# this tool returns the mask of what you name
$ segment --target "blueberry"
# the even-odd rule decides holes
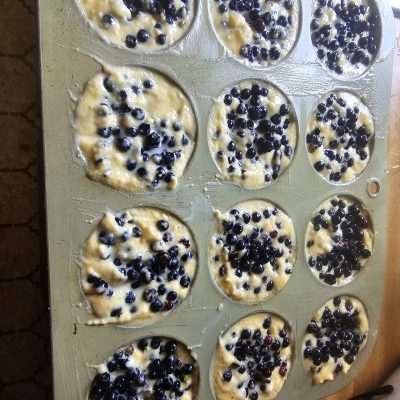
[[[148,172],[146,168],[145,167],[141,167],[137,169],[137,173],[140,177],[144,177],[148,175]]]
[[[99,233],[99,238],[98,238],[101,243],[107,245],[107,246],[111,246],[115,244],[115,237],[113,233],[103,231]]]
[[[240,96],[242,100],[246,100],[250,97],[251,93],[249,89],[247,88],[243,89],[242,89],[240,93]]]
[[[172,301],[172,302],[176,301],[178,297],[177,292],[173,291],[169,291],[167,295],[167,299],[168,301]]]
[[[226,94],[224,97],[224,101],[225,105],[229,105],[228,106],[232,104],[232,100],[233,100],[231,95],[230,94]]]
[[[227,382],[230,382],[232,378],[232,371],[230,369],[226,369],[228,370],[224,371],[223,376],[223,380]]]
[[[104,14],[102,18],[102,22],[105,26],[109,26],[113,24],[114,22],[114,17],[112,15],[108,14]]]
[[[272,60],[278,60],[280,58],[281,54],[279,50],[275,47],[272,47],[270,50],[269,55]]]
[[[155,86],[154,85],[153,81],[152,81],[148,79],[147,79],[143,81],[143,87],[146,89],[151,89]]]
[[[322,172],[325,167],[325,166],[324,162],[320,161],[316,161],[318,162],[314,163],[314,167],[318,172]]]
[[[191,280],[189,276],[187,275],[183,275],[181,279],[180,280],[180,285],[185,288],[188,288],[190,286]]]
[[[142,43],[143,43],[147,42],[149,38],[149,34],[147,30],[143,29],[140,29],[137,34],[137,40]]]
[[[164,305],[163,304],[163,303],[160,299],[156,298],[151,302],[150,307],[150,309],[151,311],[156,313],[162,311]]]
[[[239,91],[238,87],[234,87],[230,90],[232,91],[230,92],[233,97],[238,98],[240,95],[240,89]]]
[[[169,229],[169,225],[168,221],[164,220],[159,220],[157,223],[157,228],[161,231],[163,232]]]
[[[131,35],[127,35],[125,39],[125,43],[128,48],[135,48],[137,44],[137,40],[135,36]]]
[[[120,307],[113,309],[110,314],[111,317],[120,317],[122,313],[122,308]]]
[[[165,45],[166,41],[166,35],[164,34],[159,34],[156,39],[157,44],[161,45]]]
[[[263,327],[264,329],[268,329],[271,325],[271,317],[267,317],[264,321],[263,323]]]
[[[257,212],[253,212],[252,215],[252,220],[254,223],[258,223],[261,219],[262,217],[260,213],[256,211]]]
[[[129,151],[132,146],[132,144],[131,140],[127,137],[122,137],[124,138],[118,138],[117,143],[116,142],[118,150],[122,152],[126,152]]]
[[[134,118],[140,121],[144,120],[145,116],[145,115],[144,111],[140,108],[134,108],[131,113]]]
[[[133,304],[131,303],[135,302],[135,294],[131,291],[129,291],[126,296],[125,299],[125,303],[129,304]]]
[[[110,128],[98,128],[97,133],[100,137],[107,138],[109,138],[112,134],[112,129]]]
[[[220,4],[218,8],[219,12],[222,14],[226,13],[228,9],[226,5],[224,4]]]

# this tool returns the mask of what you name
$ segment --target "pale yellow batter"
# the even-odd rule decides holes
[[[137,192],[160,188],[175,188],[189,161],[194,148],[196,137],[196,122],[193,110],[187,97],[177,86],[159,74],[151,70],[137,67],[106,67],[87,83],[77,106],[75,118],[76,142],[87,164],[88,177],[119,189]]]
[[[378,50],[381,30],[378,11],[374,0],[330,0],[331,7],[326,5],[322,7],[318,0],[314,0],[313,16],[314,18],[311,27],[311,37],[315,47],[317,49],[318,61],[329,70],[341,78],[348,79],[356,78],[365,73],[374,60]],[[345,6],[345,14],[357,15],[358,24],[344,20],[341,15],[335,11],[335,7],[341,6],[343,3]],[[329,29],[327,34],[323,35],[323,42],[318,39],[318,33],[327,28]],[[363,7],[364,12],[354,12],[349,6]],[[368,29],[356,29],[352,27],[360,26],[360,24],[367,24]],[[334,54],[335,61],[332,63],[333,58],[328,58],[327,54]],[[359,51],[362,56],[353,57]],[[322,45],[324,41],[329,45]],[[333,50],[331,43],[335,43]],[[360,45],[364,40],[366,44]],[[350,53],[349,49],[349,44],[352,50]]]
[[[222,94],[218,97],[212,109],[208,126],[208,142],[210,151],[222,179],[243,187],[247,189],[256,189],[264,187],[276,180],[289,166],[293,158],[297,142],[297,120],[293,107],[287,98],[278,88],[264,81],[245,80],[232,87],[226,88]],[[240,96],[236,97],[230,95],[232,90],[240,92],[251,91],[255,84],[259,89],[258,94],[244,99]],[[237,110],[240,105],[244,105],[247,109],[246,114],[239,114]],[[226,96],[231,96],[232,100],[230,104],[226,104],[225,100]],[[251,115],[258,110],[261,110],[258,116]],[[234,145],[234,151],[229,150],[232,141]],[[242,121],[243,126],[237,126],[238,120]],[[232,114],[233,118],[228,118],[228,114]],[[258,105],[252,106],[252,101]],[[249,155],[250,149],[254,153]],[[263,146],[258,145],[262,142]]]
[[[211,274],[216,284],[226,295],[235,300],[247,303],[258,303],[275,294],[287,284],[293,270],[295,262],[295,250],[296,242],[294,226],[292,221],[284,212],[268,202],[257,200],[242,202],[224,213],[215,211],[216,223],[209,245],[209,263]],[[257,255],[251,254],[251,246],[258,246],[262,251]],[[251,244],[241,246],[239,241],[246,243],[249,239]],[[261,232],[253,240],[254,230]],[[234,245],[230,238],[232,234],[236,236]],[[230,258],[236,253],[235,259]]]
[[[265,313],[259,313],[244,318],[237,322],[219,337],[217,348],[214,357],[212,372],[212,381],[215,396],[217,400],[239,400],[245,399],[274,400],[282,388],[286,380],[291,367],[292,355],[291,332],[286,323],[279,317]],[[249,369],[245,367],[249,361],[254,363],[254,357],[248,356],[243,360],[234,356],[236,346],[243,330],[248,330],[252,336],[258,330],[261,342],[268,343],[263,349],[257,346],[258,351],[270,354],[272,358],[279,355],[281,361],[277,366],[266,367],[267,371],[253,372],[249,375]],[[224,377],[226,370],[230,371],[231,378],[228,382]],[[275,353],[271,349],[271,341],[277,349]],[[285,332],[285,339],[280,335],[281,331]],[[228,351],[226,346],[232,346],[232,350]],[[266,319],[271,323],[264,325]],[[240,372],[240,367],[244,368],[244,372]],[[254,386],[250,383],[249,381],[253,381]],[[246,396],[246,390],[250,395]],[[284,339],[287,343],[283,344]]]
[[[162,389],[167,399],[186,400],[197,399],[199,379],[199,372],[197,363],[186,346],[175,340],[163,337],[152,336],[140,339],[125,347],[119,349],[102,364],[97,366],[97,374],[91,385],[88,396],[89,400],[111,398],[106,396],[107,390],[116,395],[120,393],[125,396],[132,395],[132,391],[136,391],[138,398],[146,399],[155,394],[155,389],[167,379],[174,383],[179,381],[179,393],[173,391],[171,387]],[[126,390],[118,391],[113,388],[113,383],[122,377],[130,382],[131,393]],[[181,366],[171,367],[166,374],[166,366],[172,364],[167,361],[171,356],[179,360]],[[102,379],[111,382],[105,385],[98,384]],[[163,376],[151,375],[154,371],[165,374]],[[178,378],[183,376],[182,381]]]
[[[342,91],[338,91],[327,95],[322,98],[319,103],[325,105],[326,111],[321,113],[317,107],[314,111],[308,123],[307,131],[309,135],[318,130],[321,142],[321,146],[317,147],[308,141],[308,156],[311,163],[320,175],[325,179],[333,183],[350,183],[356,180],[368,165],[370,159],[371,145],[375,131],[373,118],[367,106],[357,97],[350,92]],[[347,129],[345,124],[349,121],[348,109],[358,111],[355,115],[356,119],[351,129]],[[318,121],[317,116],[326,116],[329,110],[333,110],[337,118]],[[364,132],[361,134],[367,136],[364,142],[359,145],[350,145],[349,140],[356,142],[360,136],[360,129]],[[328,157],[327,151],[337,157],[340,157],[340,161]],[[328,107],[326,103],[329,99],[333,99],[332,105]],[[340,175],[337,178],[332,175],[336,173]],[[322,163],[321,167],[315,163]],[[335,144],[330,145],[334,140]],[[347,167],[342,170],[343,166]],[[341,99],[339,104],[338,99]],[[341,121],[339,125],[339,118]]]
[[[297,0],[259,0],[259,7],[255,7],[253,1],[246,4],[253,3],[253,9],[241,9],[241,5],[246,2],[235,2],[238,6],[231,7],[234,2],[220,0],[210,0],[210,11],[214,29],[219,40],[233,57],[249,65],[260,66],[269,66],[276,65],[290,53],[296,41],[300,22],[300,7]],[[258,49],[255,57],[253,47]]]
[[[120,47],[138,49],[144,51],[153,51],[164,48],[175,43],[185,36],[189,29],[194,15],[194,5],[192,1],[172,0],[167,8],[163,2],[151,0],[140,1],[122,0],[76,0],[82,13],[91,26],[104,40]],[[141,30],[147,32],[147,39],[143,41],[146,37]],[[131,3],[133,8],[128,8]]]
[[[353,199],[345,196],[334,196],[321,204],[316,211],[311,221],[308,223],[305,236],[305,255],[312,273],[320,280],[333,286],[343,286],[351,282],[365,265],[370,258],[373,248],[373,240],[374,236],[368,212],[357,202]],[[339,211],[345,215],[349,215],[349,208],[351,209],[356,206],[358,211],[358,216],[355,223],[355,228],[359,230],[360,234],[360,239],[355,239],[344,237],[347,228],[342,225],[344,220],[347,224],[346,217],[343,217],[340,224],[334,224],[335,215]],[[322,224],[318,223],[319,227],[317,231],[313,222],[317,216],[322,219]],[[321,277],[321,273],[325,275],[334,276],[334,281]],[[331,256],[325,264],[322,259],[318,263],[318,257],[326,257]],[[344,262],[348,263],[348,272],[345,273],[343,260],[342,256],[344,256]],[[342,264],[334,265],[332,261],[338,261],[342,260]],[[354,231],[354,227],[349,228]],[[354,260],[350,258],[354,256]],[[334,274],[338,271],[338,275]]]
[[[321,384],[325,382],[334,380],[340,372],[347,374],[358,355],[366,345],[369,326],[366,311],[362,303],[354,297],[346,296],[339,296],[330,300],[319,309],[313,317],[312,322],[313,329],[318,329],[322,336],[318,338],[312,333],[306,333],[304,337],[302,349],[304,354],[305,348],[318,348],[317,344],[317,340],[323,341],[324,345],[330,340],[326,329],[320,326],[325,310],[332,312],[339,311],[342,313],[352,314],[356,313],[355,322],[355,326],[352,334],[360,335],[356,339],[352,339],[353,344],[357,341],[358,352],[350,356],[351,350],[343,349],[343,353],[340,357],[329,355],[329,357],[319,365],[315,365],[310,357],[303,358],[304,365],[307,371],[311,372],[314,384]],[[335,334],[339,336],[343,335],[339,329],[334,329]],[[348,341],[342,341],[343,344]],[[344,344],[345,348],[348,345]]]
[[[188,295],[196,270],[197,260],[195,243],[187,227],[175,217],[164,211],[152,208],[136,208],[117,213],[107,212],[85,243],[81,254],[81,285],[95,318],[88,323],[93,324],[124,323],[148,323],[159,319],[178,306]]]

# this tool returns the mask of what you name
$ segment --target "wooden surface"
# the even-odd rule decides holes
[[[346,400],[355,395],[378,386],[400,365],[400,20],[396,19],[396,26],[397,31],[396,40],[396,51],[392,92],[392,103],[389,148],[390,159],[388,173],[388,240],[387,267],[385,279],[385,296],[381,320],[379,335],[376,346],[369,362],[352,384],[340,392],[325,400]],[[400,400],[400,386],[399,393],[395,398]],[[379,268],[383,266],[374,265]]]

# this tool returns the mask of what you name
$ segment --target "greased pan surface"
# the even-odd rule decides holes
[[[278,66],[267,69],[249,68],[228,56],[216,38],[210,20],[207,1],[198,1],[192,29],[180,42],[165,51],[147,55],[135,53],[105,44],[86,24],[73,0],[41,0],[39,4],[46,190],[55,395],[56,399],[85,399],[95,370],[89,366],[101,363],[116,349],[140,337],[152,334],[174,337],[187,344],[197,354],[200,370],[200,400],[213,399],[209,383],[209,369],[219,333],[244,316],[259,311],[267,311],[283,317],[292,327],[295,346],[293,365],[279,399],[317,399],[337,391],[352,379],[365,364],[371,352],[377,335],[385,269],[385,176],[394,29],[391,8],[385,1],[377,1],[383,24],[382,42],[376,62],[362,78],[345,81],[334,79],[317,63],[310,39],[311,0],[302,0],[302,23],[297,43],[287,58]],[[114,190],[88,179],[81,161],[76,155],[72,126],[74,102],[87,81],[101,68],[101,63],[119,66],[140,65],[155,69],[176,81],[192,101],[198,123],[197,142],[193,157],[177,189],[173,191],[135,194]],[[151,206],[166,209],[181,218],[191,229],[198,247],[199,265],[190,296],[167,318],[144,328],[109,326],[86,326],[89,317],[79,285],[79,270],[76,262],[82,245],[106,209],[117,211],[137,206]],[[208,118],[214,101],[225,87],[244,79],[267,80],[281,89],[289,98],[295,108],[299,127],[297,148],[292,164],[279,180],[263,189],[246,190],[216,179],[217,170],[208,149],[207,132]],[[228,299],[216,289],[210,277],[207,254],[209,238],[213,224],[213,207],[225,211],[241,201],[252,199],[266,200],[276,204],[292,218],[296,230],[297,244],[296,265],[288,284],[276,295],[257,305],[239,305]],[[360,96],[370,108],[375,120],[375,141],[370,163],[359,179],[353,184],[343,186],[328,184],[312,169],[308,160],[305,142],[307,120],[318,98],[335,89],[346,89]],[[349,285],[339,288],[329,287],[317,281],[307,266],[304,254],[304,234],[311,215],[323,201],[334,194],[349,194],[359,199],[370,212],[375,233],[374,251],[364,270]],[[307,323],[315,311],[330,298],[339,294],[348,294],[360,299],[366,307],[370,325],[370,333],[366,347],[347,376],[340,375],[334,382],[314,386],[302,363],[301,344]],[[376,179],[380,188],[378,196],[369,195],[367,189],[370,179]]]

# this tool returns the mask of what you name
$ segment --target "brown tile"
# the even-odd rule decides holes
[[[0,15],[0,24],[1,28],[0,43],[0,48],[2,53],[16,55],[24,54],[26,51],[34,45],[35,33],[35,20],[32,14],[22,1],[10,0],[2,0],[2,11]]]
[[[37,186],[30,176],[23,172],[0,172],[0,185],[1,189],[0,204],[0,224],[18,224],[25,223],[36,213],[38,206],[38,199]]]
[[[36,288],[29,280],[19,280],[17,281],[4,283],[0,283],[0,304],[7,304],[10,312],[4,313],[0,321],[0,332],[6,332],[27,329],[31,327],[33,323],[41,317],[45,309],[40,289]]]
[[[31,123],[21,116],[3,115],[5,116],[0,116],[0,128],[2,144],[0,147],[0,169],[19,169],[27,167],[37,156],[39,131],[33,127]]]
[[[34,335],[30,333],[17,333],[19,334],[7,335],[2,336],[0,343],[0,364],[2,367],[1,379],[3,383],[13,383],[20,380],[32,379],[38,369],[44,365],[46,361],[46,353],[44,343]],[[25,396],[22,396],[18,399],[25,399]]]
[[[20,227],[0,227],[0,253],[3,257],[0,257],[0,279],[13,279],[26,276],[31,273],[33,269],[37,268],[40,261],[40,243],[39,236],[35,233],[30,231],[28,227],[22,226]]]
[[[39,385],[33,382],[29,382],[27,383],[20,383],[5,387],[0,393],[0,400],[29,400],[50,399],[45,388],[43,388]]]
[[[11,59],[12,62],[0,59],[0,112],[9,112],[18,113],[27,111],[36,99],[37,93],[37,84],[35,75],[30,68],[24,64],[23,60],[15,59]]]

